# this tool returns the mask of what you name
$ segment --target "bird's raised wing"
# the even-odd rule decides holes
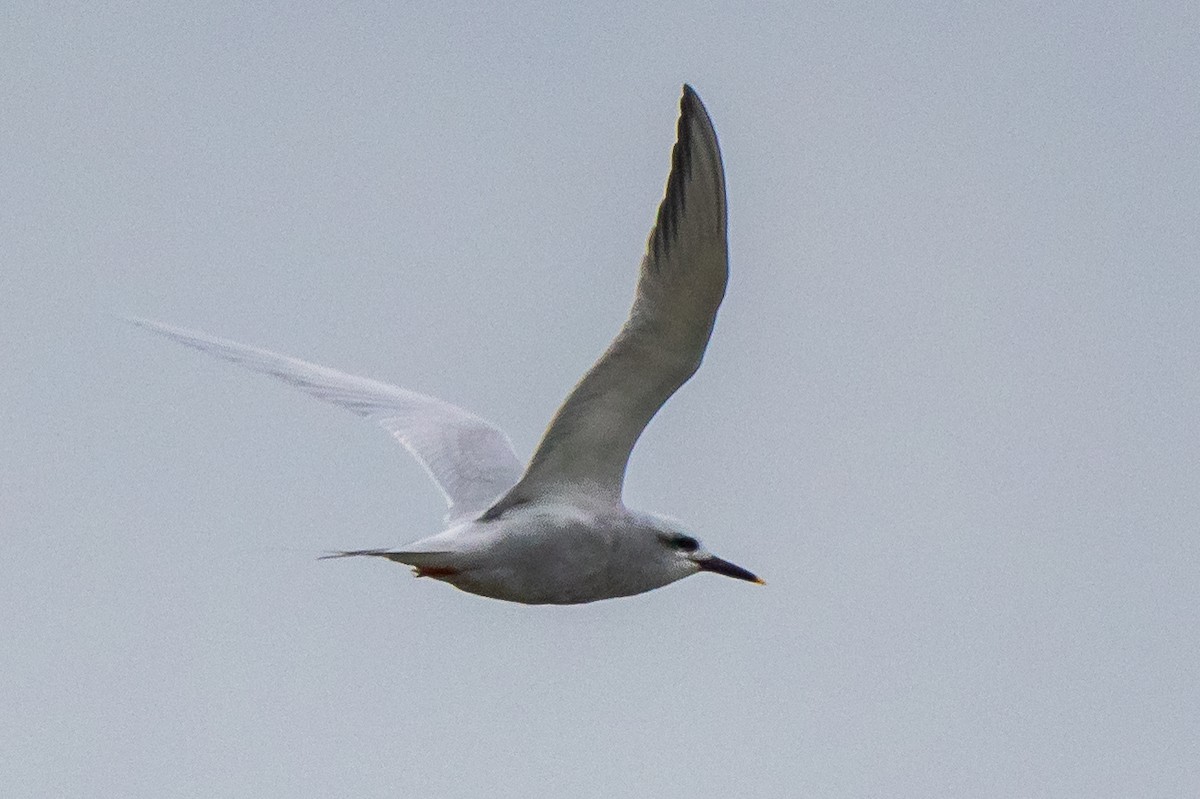
[[[697,370],[701,362],[727,283],[726,201],[723,169],[716,134],[705,108],[691,86],[684,86],[670,173],[642,264],[634,302],[628,319],[611,345],[571,392],[551,422],[520,482],[487,513],[495,517],[506,509],[548,495],[584,493],[611,502],[619,502],[624,473],[632,449],[645,426],[664,403]]]
[[[200,333],[142,319],[128,319],[133,324],[151,330],[187,346],[281,380],[321,400],[337,404],[383,426],[421,463],[444,495],[448,505],[447,521],[480,514],[518,480],[522,468],[506,435],[491,424],[462,409],[445,402],[372,379],[355,376],[279,354]]]

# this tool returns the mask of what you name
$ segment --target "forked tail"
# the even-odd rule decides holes
[[[380,549],[366,549],[368,550],[336,551],[319,557],[318,559],[333,559],[346,557],[363,556],[382,557],[403,564],[411,566],[416,577],[446,578],[458,574],[460,569],[447,563],[454,553],[442,551],[438,552],[405,552]]]

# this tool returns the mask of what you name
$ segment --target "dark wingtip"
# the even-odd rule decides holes
[[[694,118],[698,116],[702,116],[707,117],[707,112],[701,99],[693,87],[689,84],[684,83],[680,103],[680,112],[681,120]]]
[[[689,174],[688,166],[691,155],[692,141],[692,120],[697,116],[705,113],[703,105],[693,88],[685,82],[680,101],[680,111],[676,128],[676,141],[671,152],[671,168],[668,178],[666,191],[657,213],[655,229],[652,233],[650,247],[655,256],[659,258],[670,245],[684,209],[684,198],[683,185]]]
[[[691,178],[694,148],[705,146],[702,141],[711,139],[711,146],[716,149],[715,133],[708,113],[698,94],[690,84],[685,83],[682,88],[676,132],[676,140],[671,153],[671,167],[664,196],[658,208],[655,225],[648,243],[648,251],[656,261],[669,251],[675,239],[679,225],[685,211],[686,199],[685,185]],[[721,172],[719,149],[715,154],[718,172]],[[723,177],[718,174],[717,181],[723,184]],[[725,202],[722,195],[720,202]]]

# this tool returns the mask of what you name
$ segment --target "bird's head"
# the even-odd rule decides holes
[[[663,517],[657,517],[657,528],[654,532],[654,538],[657,543],[658,557],[666,562],[673,571],[678,570],[680,578],[701,571],[707,571],[763,585],[765,582],[751,572],[743,568],[710,553],[699,540],[681,529],[678,524]]]

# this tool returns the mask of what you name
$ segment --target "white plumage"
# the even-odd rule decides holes
[[[342,406],[383,426],[423,465],[448,501],[447,530],[397,549],[347,550],[330,557],[376,556],[411,565],[418,576],[433,577],[475,594],[531,604],[570,604],[641,593],[704,570],[761,583],[752,573],[710,554],[674,520],[625,508],[620,495],[629,455],[646,424],[701,363],[727,282],[726,201],[723,170],[717,139],[706,110],[692,88],[685,85],[668,183],[648,243],[630,316],[608,349],[578,383],[553,418],[527,467],[523,470],[507,436],[493,425],[452,404],[382,382],[348,374],[269,351],[146,320],[129,321],[188,346],[282,380],[315,397]]]

